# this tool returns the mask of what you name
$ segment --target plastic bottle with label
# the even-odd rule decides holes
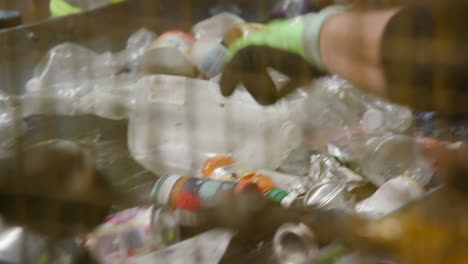
[[[217,193],[225,191],[231,191],[234,193],[240,193],[247,190],[259,191],[257,185],[251,182],[235,182],[206,179],[191,177],[187,177],[176,175],[168,175],[160,178],[156,183],[151,194],[153,202],[159,205],[168,207],[174,210],[185,210],[195,212],[203,208],[209,208],[213,201],[210,201]]]

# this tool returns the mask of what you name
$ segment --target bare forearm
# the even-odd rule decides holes
[[[381,11],[368,11],[364,12],[350,11],[344,12],[333,16],[328,19],[323,26],[320,36],[320,52],[323,60],[327,68],[330,72],[338,75],[348,80],[357,86],[368,91],[381,96],[386,96],[384,72],[381,66],[380,49],[382,36],[386,25],[392,16],[396,13],[398,9],[392,9]]]

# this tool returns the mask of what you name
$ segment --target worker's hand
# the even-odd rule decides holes
[[[299,87],[309,82],[313,78],[319,77],[320,73],[299,54],[265,45],[249,45],[237,51],[230,61],[225,66],[221,79],[221,91],[224,96],[230,96],[239,84],[243,84],[248,91],[260,104],[265,105],[273,104]],[[277,89],[267,70],[268,68],[272,68],[286,75],[290,78],[289,82],[281,89]]]
[[[343,11],[345,7],[337,5],[328,7],[317,13],[311,13],[304,16],[292,19],[278,20],[269,23],[265,28],[250,32],[232,44],[226,58],[227,62],[221,80],[222,95],[228,96],[233,93],[238,84],[242,84],[260,104],[265,105],[273,104],[279,99],[290,93],[296,88],[307,83],[312,79],[319,77],[319,74],[327,71],[320,54],[319,43],[320,33],[322,26],[328,17]],[[278,90],[268,73],[267,68],[272,68],[288,76],[291,80],[282,89]]]

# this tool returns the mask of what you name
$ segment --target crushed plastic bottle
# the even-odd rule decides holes
[[[127,41],[126,49],[120,52],[119,57],[120,55],[122,60],[126,61],[128,66],[131,71],[136,71],[138,67],[138,63],[147,49],[150,47],[153,42],[157,37],[155,33],[145,28],[142,28],[131,35]]]
[[[197,76],[198,72],[196,67],[190,59],[192,48],[196,40],[192,34],[178,30],[171,30],[165,32],[157,37],[147,50],[145,52],[139,62],[139,70],[146,74],[168,74],[192,77]]]
[[[88,93],[79,98],[73,105],[78,114],[94,114],[101,117],[116,120],[127,119],[133,111],[135,107],[135,100],[134,96],[135,92],[135,82],[142,78],[139,76],[135,76],[131,77],[127,76],[118,76],[114,78],[102,79],[94,81],[90,81],[91,88]]]
[[[129,264],[143,264],[152,263],[171,264],[175,263],[196,264],[202,263],[207,264],[217,264],[223,256],[231,240],[235,234],[234,232],[226,229],[214,229],[201,234],[173,245],[165,249],[139,257],[135,257],[126,262]]]
[[[226,12],[224,12],[217,15],[202,21],[193,26],[192,31],[194,35],[197,39],[207,39],[214,42],[220,43],[223,39],[225,33],[232,25],[243,23],[244,21],[243,19],[234,14]]]
[[[433,173],[432,164],[423,156],[423,146],[416,141],[416,139],[409,136],[390,134],[378,134],[374,135],[365,135],[352,137],[348,149],[342,149],[352,167],[359,169],[359,172],[371,181],[375,186],[380,186],[393,178],[404,175],[408,176],[422,186],[424,186],[430,182]]]
[[[229,98],[223,97],[220,93],[218,83],[167,75],[156,75],[143,78],[137,84],[136,109],[130,118],[129,127],[129,148],[134,158],[149,170],[159,174],[175,173],[185,175],[199,175],[201,167],[205,160],[215,155],[232,155],[239,163],[251,168],[276,169],[293,149],[301,143],[301,130],[298,124],[290,121],[291,112],[286,105],[279,104],[271,107],[263,107],[257,104],[247,91],[239,91]]]
[[[386,133],[392,132],[401,133],[406,133],[412,127],[412,112],[407,108],[388,103],[380,99],[367,94],[354,87],[346,81],[335,76],[333,77],[325,77],[317,80],[291,96],[291,111],[294,112],[293,116],[296,121],[302,125],[304,132],[305,140],[315,149],[321,151],[326,151],[328,144],[333,143],[338,146],[350,144],[350,137],[355,134]]]
[[[18,98],[1,93],[0,94],[0,156],[5,155],[8,151],[12,149],[17,139],[23,135],[26,131],[26,126],[25,122],[21,118],[21,114],[16,108],[19,103]]]
[[[57,86],[66,84],[70,84],[74,85],[79,84],[85,80],[90,80],[102,78],[107,78],[114,75],[120,71],[123,67],[122,63],[116,61],[113,55],[109,52],[98,55],[98,54],[84,47],[71,43],[65,43],[57,46],[50,50],[47,54],[34,70],[34,78],[29,81],[26,85],[27,90],[31,92],[36,91],[47,92],[47,88],[51,86]]]
[[[23,104],[23,117],[35,114],[50,114],[73,115],[95,114],[102,117],[112,119],[121,119],[128,118],[129,114],[133,109],[133,85],[139,77],[135,71],[142,56],[152,42],[155,34],[146,29],[140,29],[129,37],[126,49],[116,54],[108,52],[98,54],[82,46],[71,43],[61,44],[51,49],[34,70],[34,76],[26,83],[26,91],[21,97]]]
[[[291,152],[290,154],[284,161],[278,169],[278,171],[289,174],[300,176],[305,176],[309,173],[310,167],[310,157],[314,152],[309,145],[303,144]]]
[[[141,78],[138,76],[129,77],[127,76],[118,76],[93,80],[84,80],[79,84],[62,84],[41,89],[37,91],[29,91],[21,96],[23,107],[23,116],[25,117],[36,114],[56,114],[73,116],[77,115],[94,114],[101,117],[117,120],[128,118],[134,107],[134,82]]]
[[[355,205],[355,211],[360,215],[370,219],[376,219],[384,216],[396,210],[411,201],[422,197],[425,193],[424,189],[417,183],[408,177],[404,176],[400,176],[390,180],[384,184],[370,197],[360,202]]]

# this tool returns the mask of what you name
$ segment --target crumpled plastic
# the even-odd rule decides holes
[[[108,52],[98,54],[84,47],[71,43],[64,43],[52,48],[35,69],[34,76],[26,83],[26,92],[21,97],[24,106],[23,115],[28,116],[34,114],[60,114],[64,115],[95,114],[106,118],[115,119],[127,118],[134,106],[132,84],[138,77],[135,73],[137,62],[156,35],[145,29],[141,29],[132,35],[128,40],[127,47],[124,51],[115,54]]]
[[[423,146],[414,138],[409,136],[389,133],[384,134],[378,134],[360,135],[351,137],[349,146],[341,149],[345,154],[347,161],[357,167],[357,169],[376,186],[380,186],[391,179],[400,176],[405,175],[411,178],[423,186],[427,185],[431,180],[433,173],[433,169],[431,164],[424,155],[423,150]]]
[[[233,96],[226,98],[220,94],[218,83],[169,75],[155,75],[143,78],[137,83],[136,108],[129,120],[129,148],[134,158],[142,164],[147,169],[159,174],[175,173],[183,175],[199,175],[202,164],[209,158],[215,155],[225,155],[230,154],[241,164],[253,169],[276,169],[291,151],[301,144],[301,131],[298,124],[290,121],[291,113],[287,105],[280,104],[269,107],[263,107],[257,104],[247,91],[237,91]]]
[[[412,126],[413,122],[413,116],[411,110],[405,107],[389,103],[381,99],[366,93],[354,87],[347,81],[336,76],[331,77],[324,77],[313,82],[300,91],[303,95],[299,105],[296,109],[297,113],[294,115],[297,120],[303,124],[307,140],[317,148],[325,149],[328,143],[342,139],[346,135],[357,133],[386,133],[390,132],[399,133],[407,133]]]
[[[19,105],[19,101],[17,97],[13,96],[9,96],[3,93],[0,93],[0,156],[6,154],[14,145],[17,139],[23,135],[26,131],[26,126],[24,122],[21,118],[21,113],[17,107]]]
[[[221,42],[227,29],[235,24],[239,24],[244,22],[244,20],[236,15],[228,12],[223,12],[208,19],[202,21],[198,23],[192,27],[192,31],[197,39],[209,39],[217,42]]]
[[[422,187],[414,181],[409,178],[404,176],[401,176],[390,180],[384,184],[370,197],[360,202],[355,205],[355,211],[360,215],[370,219],[376,219],[384,216],[398,209],[411,201],[421,197],[426,193]]]
[[[175,263],[196,264],[202,263],[205,264],[217,264],[223,256],[231,240],[235,233],[229,230],[217,228],[206,232],[196,236],[173,245],[165,249],[143,256],[133,258],[126,263],[131,264],[143,264],[152,263],[171,264]]]

